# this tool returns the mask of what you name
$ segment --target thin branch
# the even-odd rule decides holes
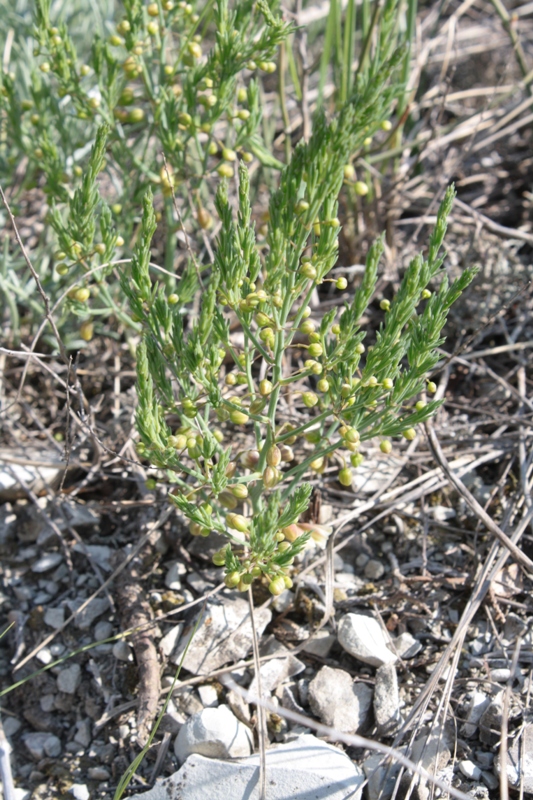
[[[266,751],[267,733],[265,709],[263,703],[263,695],[260,662],[259,646],[255,621],[253,595],[251,585],[248,590],[252,636],[254,666],[257,686],[258,697],[257,710],[259,751],[260,759],[260,773],[259,800],[266,800]]]

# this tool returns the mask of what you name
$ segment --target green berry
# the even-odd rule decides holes
[[[259,385],[259,392],[263,397],[267,396],[272,393],[273,388],[273,384],[267,379],[263,379]]]
[[[350,457],[350,461],[353,467],[357,468],[358,467],[364,462],[364,456],[360,453],[355,453]]]
[[[335,284],[337,289],[340,290],[344,290],[347,288],[348,284],[347,279],[344,277],[339,277],[336,282]]]
[[[243,412],[236,410],[231,410],[229,414],[229,418],[232,423],[238,425],[242,425],[246,424],[249,420],[249,416]]]
[[[302,401],[306,407],[311,408],[317,405],[319,398],[314,392],[308,391],[302,394]]]
[[[415,439],[416,435],[416,430],[413,428],[409,428],[403,432],[403,436],[406,440],[411,441]]]
[[[228,588],[234,588],[239,584],[240,580],[240,572],[234,571],[227,574],[224,580],[224,582]]]
[[[324,378],[319,381],[318,380],[317,387],[319,391],[324,393],[328,391],[330,387],[329,381],[328,380]]]
[[[427,386],[427,391],[432,394],[436,393],[437,389],[437,385],[432,381],[428,381]]]
[[[383,389],[390,390],[392,389],[394,385],[393,381],[389,378],[385,378],[382,382]]]
[[[219,551],[215,553],[214,553],[212,557],[212,559],[213,563],[217,566],[224,566],[225,562],[225,551]]]
[[[270,582],[269,586],[269,590],[272,594],[276,596],[281,594],[285,591],[286,587],[285,582],[283,577],[277,577]]]
[[[417,411],[421,411],[425,408],[427,404],[423,401],[421,400],[416,403],[415,407]]]
[[[338,478],[342,486],[349,487],[352,485],[352,473],[349,467],[345,467],[339,471]]]
[[[380,301],[380,308],[385,311],[390,311],[390,301],[386,299],[384,299]]]
[[[354,190],[357,195],[361,196],[365,196],[367,195],[369,191],[369,187],[368,186],[365,182],[361,181],[357,181],[354,185]]]
[[[391,442],[387,440],[383,440],[380,444],[380,450],[385,454],[390,454],[392,450],[392,446]]]
[[[317,342],[315,342],[308,347],[308,354],[314,358],[316,358],[322,355],[323,353],[323,348],[321,344]]]
[[[230,513],[226,515],[226,520],[228,527],[229,527],[243,533],[247,532],[249,528],[250,521],[242,515],[234,513]]]

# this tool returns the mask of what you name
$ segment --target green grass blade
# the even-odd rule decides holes
[[[354,59],[355,43],[356,13],[356,7],[355,0],[349,0],[346,12],[344,31],[343,64],[341,90],[341,102],[346,103],[351,94],[353,77],[352,67]]]

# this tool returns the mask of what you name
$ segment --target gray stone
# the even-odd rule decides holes
[[[366,777],[368,781],[366,793],[367,800],[389,800],[393,793],[398,775],[402,767],[397,761],[387,762],[383,754],[379,753],[372,753],[364,762],[362,766]],[[402,747],[399,752],[406,753],[406,748]]]
[[[92,738],[92,725],[90,719],[84,719],[77,723],[77,731],[74,737],[74,741],[81,745],[83,748],[88,748],[91,742]]]
[[[187,575],[187,582],[192,589],[199,594],[203,594],[209,591],[213,588],[213,583],[207,580],[198,573],[196,572],[192,572]]]
[[[268,800],[286,800],[290,799],[307,800],[360,800],[364,776],[361,770],[339,749],[320,740],[309,734],[305,734],[286,744],[267,750],[266,756]],[[259,800],[259,757],[255,755],[237,762],[227,762],[209,759],[197,754],[190,756],[180,770],[170,777],[159,782],[149,792],[135,795],[129,800],[207,800],[240,800]]]
[[[503,690],[493,697],[485,711],[483,712],[479,722],[479,739],[485,744],[493,746],[499,742],[501,734],[501,727],[503,716]]]
[[[336,637],[334,634],[330,634],[327,630],[323,629],[314,632],[308,643],[304,644],[303,651],[309,653],[316,655],[322,658],[327,658],[332,648],[336,641]]]
[[[45,624],[52,628],[57,629],[61,628],[64,622],[65,617],[64,608],[60,607],[58,608],[48,608],[44,615],[44,620]]]
[[[196,675],[208,674],[227,663],[236,661],[246,656],[252,647],[252,633],[248,602],[237,595],[225,596],[222,603],[209,602],[205,608],[202,621],[194,636],[183,663],[183,668]],[[268,608],[258,608],[254,613],[257,631],[259,638],[272,616]],[[171,660],[174,664],[178,665],[189,640],[189,636],[184,636]]]
[[[508,681],[511,675],[511,670],[508,668],[499,668],[491,670],[490,675],[491,679],[495,682],[500,682],[500,683]]]
[[[262,687],[263,691],[268,692],[272,692],[284,681],[299,674],[305,670],[305,664],[296,657],[291,654],[288,648],[273,636],[268,638],[263,644],[261,651],[261,655],[269,655],[280,654],[280,658],[266,661],[260,666]],[[257,693],[257,684],[255,675],[249,687],[249,691],[253,694]]]
[[[390,735],[394,733],[401,722],[399,689],[397,674],[394,664],[385,664],[376,670],[376,677],[373,702],[375,720],[378,727],[378,732],[383,735]]]
[[[57,686],[59,691],[69,694],[74,694],[81,683],[81,667],[77,664],[72,664],[68,668],[62,669],[57,678]]]
[[[81,611],[74,621],[75,626],[81,630],[89,630],[98,617],[108,610],[109,606],[109,601],[105,598],[96,597],[90,602],[88,606]],[[80,600],[69,600],[67,603],[71,612],[73,613],[86,601]]]
[[[44,750],[45,754],[49,757],[54,758],[58,757],[61,753],[62,749],[61,741],[57,736],[49,734],[46,739],[44,743]]]
[[[490,790],[496,790],[499,786],[499,780],[493,772],[482,771],[481,775],[481,779]]]
[[[174,651],[177,645],[183,629],[183,624],[181,623],[174,626],[164,635],[159,643],[159,647],[164,655],[170,657]]]
[[[95,641],[102,641],[111,637],[113,633],[113,625],[109,622],[104,620],[99,622],[95,625],[94,631],[94,635]]]
[[[375,667],[379,667],[384,664],[396,662],[397,658],[387,646],[386,634],[377,620],[367,615],[352,613],[347,613],[340,621],[338,628],[338,640],[342,647],[351,655],[361,661]]]
[[[513,742],[512,746],[509,747],[507,757],[507,775],[509,786],[519,789],[522,785],[524,793],[528,794],[533,793],[533,725],[529,724],[522,729],[521,734],[517,735]],[[494,764],[496,772],[500,776],[501,768],[499,754],[495,759]]]
[[[471,699],[468,708],[466,721],[461,728],[461,733],[468,738],[473,737],[476,733],[480,719],[489,706],[490,704],[490,700],[483,692],[477,691],[473,691]]]
[[[482,774],[481,769],[473,762],[469,760],[464,760],[459,762],[459,768],[463,776],[470,780],[477,782],[481,780]]]
[[[75,800],[90,800],[90,793],[88,787],[84,784],[74,784],[69,788],[69,793],[72,794]]]
[[[379,457],[375,451],[377,457],[372,457],[372,453],[368,455],[363,463],[356,469],[352,471],[352,488],[357,492],[361,492],[367,494],[375,494],[384,490],[389,484],[397,469],[400,462],[392,456],[384,457]]]
[[[55,701],[56,695],[52,693],[47,693],[41,697],[39,702],[41,710],[46,713],[49,713],[55,709]]]
[[[345,733],[355,733],[367,724],[372,701],[372,689],[363,683],[354,683],[353,679],[346,671],[323,666],[309,685],[309,703],[312,711],[317,716],[327,725]]]
[[[417,655],[423,648],[422,643],[416,639],[408,632],[404,632],[394,639],[393,640],[393,652],[396,652],[401,659],[410,659]]]
[[[370,559],[364,568],[364,573],[365,577],[369,580],[378,580],[382,578],[385,573],[385,568],[382,562],[376,559]]]
[[[96,767],[89,768],[87,774],[89,779],[93,780],[102,781],[107,781],[111,777],[110,773],[107,769],[98,766]]]
[[[117,660],[125,662],[133,662],[133,656],[132,651],[129,645],[125,640],[121,639],[113,645],[112,650],[113,655]]]
[[[50,734],[45,732],[40,732],[36,733],[29,733],[23,737],[24,744],[26,747],[32,758],[38,761],[44,757],[45,753],[44,747],[46,742],[50,736]]]
[[[52,552],[43,554],[32,566],[32,572],[39,574],[44,573],[58,566],[62,562],[63,558],[62,554],[57,552]]]
[[[3,727],[5,736],[9,738],[17,733],[21,728],[22,724],[17,718],[9,716],[3,720]]]
[[[272,601],[272,606],[277,613],[280,614],[287,610],[293,602],[294,598],[294,594],[287,589],[279,595],[274,597]]]
[[[87,545],[80,543],[75,543],[73,547],[74,551],[86,556],[88,555],[95,565],[99,567],[106,572],[111,572],[111,566],[110,561],[115,551],[107,545]]]
[[[193,753],[215,758],[232,758],[249,755],[253,747],[253,740],[250,730],[236,718],[228,706],[223,704],[215,708],[207,708],[192,716],[180,730],[176,739],[174,748],[175,754],[181,765]]]

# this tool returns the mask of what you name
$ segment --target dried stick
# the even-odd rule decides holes
[[[266,751],[267,733],[265,709],[263,705],[263,695],[260,662],[259,646],[255,621],[253,595],[251,586],[249,586],[248,593],[252,634],[253,654],[254,665],[259,702],[257,704],[259,753],[260,757],[260,773],[259,800],[266,800]]]
[[[15,800],[15,792],[11,770],[10,757],[11,747],[4,732],[2,723],[0,719],[0,777],[2,784],[4,800]]]
[[[533,570],[533,563],[520,549],[500,528],[492,519],[473,496],[460,479],[453,473],[443,452],[433,428],[429,423],[426,423],[426,430],[428,437],[430,447],[436,460],[450,482],[491,533],[495,535],[503,546],[507,549],[520,564],[531,573]]]
[[[146,625],[153,621],[153,612],[145,596],[142,586],[142,566],[138,556],[131,564],[127,573],[123,573],[117,587],[117,604],[122,622],[126,629],[135,629],[131,639],[137,663],[139,677],[137,726],[139,742],[144,746],[149,735],[152,722],[156,716],[161,686],[159,662],[153,634]]]

